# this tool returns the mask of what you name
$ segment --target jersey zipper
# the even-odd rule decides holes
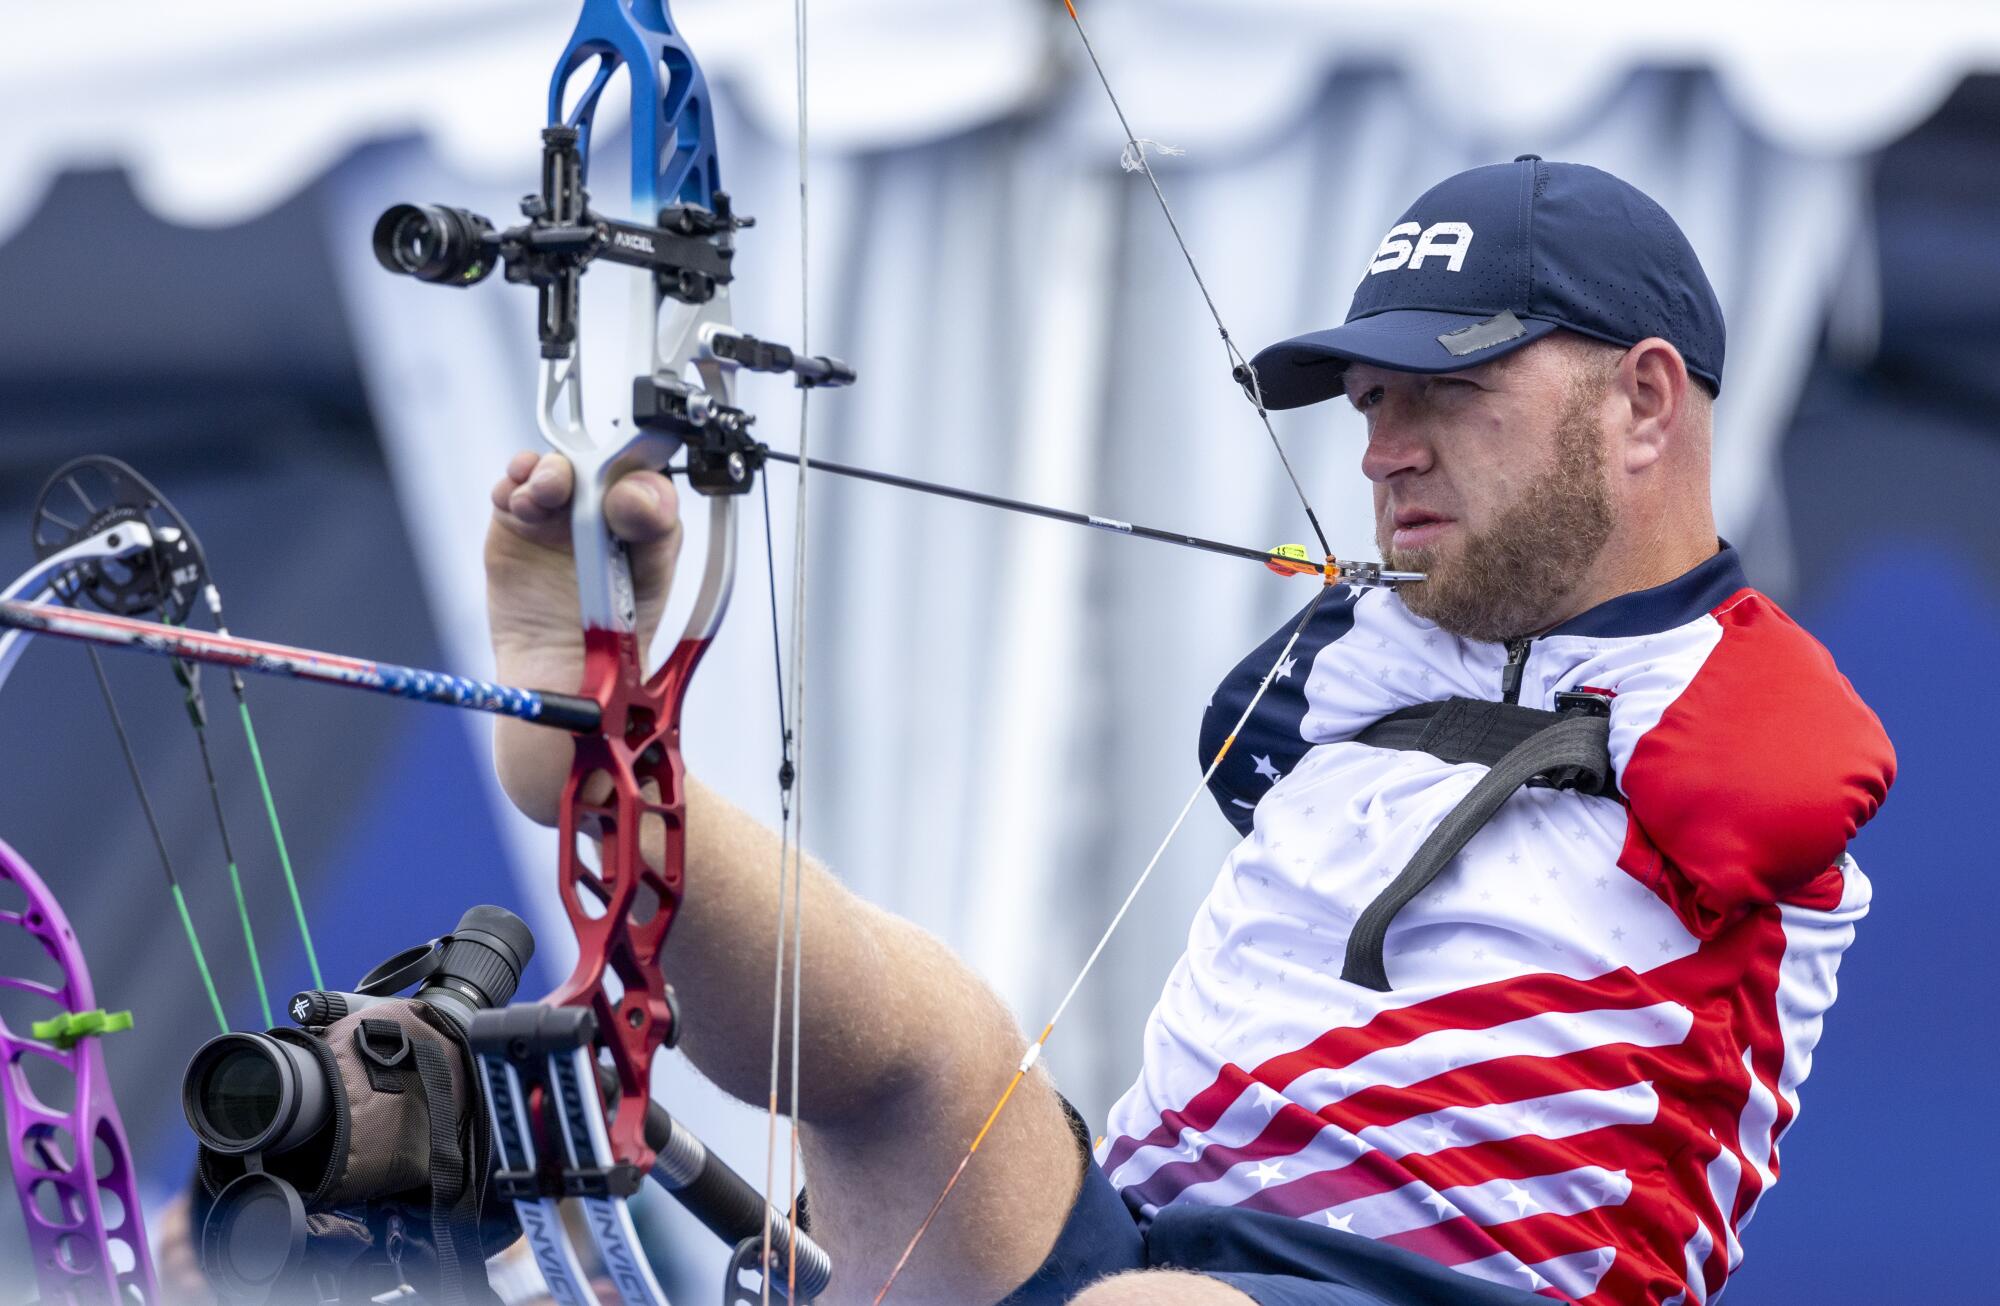
[[[1501,677],[1502,701],[1508,704],[1518,704],[1521,686],[1528,653],[1533,641],[1529,636],[1506,641],[1508,659],[1503,668]]]

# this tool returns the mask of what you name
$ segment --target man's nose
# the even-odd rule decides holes
[[[1392,412],[1378,412],[1369,424],[1368,439],[1362,459],[1362,472],[1371,482],[1384,483],[1399,473],[1428,471],[1433,461],[1433,450],[1429,440],[1423,436],[1416,424]]]

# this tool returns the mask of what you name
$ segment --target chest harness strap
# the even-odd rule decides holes
[[[1480,763],[1491,768],[1430,834],[1404,869],[1363,911],[1349,936],[1341,979],[1382,993],[1390,990],[1384,959],[1385,934],[1397,913],[1422,892],[1520,787],[1532,785],[1599,795],[1611,792],[1614,777],[1608,751],[1609,699],[1593,692],[1559,694],[1554,712],[1507,703],[1456,697],[1402,709],[1370,725],[1355,740],[1373,747],[1427,752],[1449,763]]]

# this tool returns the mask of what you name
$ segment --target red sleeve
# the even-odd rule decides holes
[[[1635,821],[1681,883],[1672,887],[1686,914],[1711,923],[1745,906],[1785,901],[1809,892],[1880,806],[1895,776],[1895,753],[1879,721],[1836,668],[1830,654],[1765,596],[1745,589],[1714,612],[1723,634],[1690,683],[1637,743],[1621,780]]]

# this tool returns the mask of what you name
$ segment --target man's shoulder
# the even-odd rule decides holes
[[[1777,742],[1803,734],[1818,735],[1821,747],[1867,749],[1887,742],[1878,720],[1837,666],[1831,653],[1766,594],[1746,586],[1731,593],[1701,618],[1680,629],[1635,642],[1637,656],[1629,672],[1636,692],[1652,678],[1663,693],[1627,748],[1689,746],[1708,753],[1713,732]]]
[[[1686,631],[1676,655],[1634,667],[1632,692],[1614,701],[1613,752],[1621,787],[1641,828],[1670,860],[1698,874],[1745,874],[1777,899],[1837,861],[1856,831],[1875,814],[1895,777],[1895,752],[1878,718],[1837,668],[1831,653],[1766,595],[1747,587],[1734,592]]]

